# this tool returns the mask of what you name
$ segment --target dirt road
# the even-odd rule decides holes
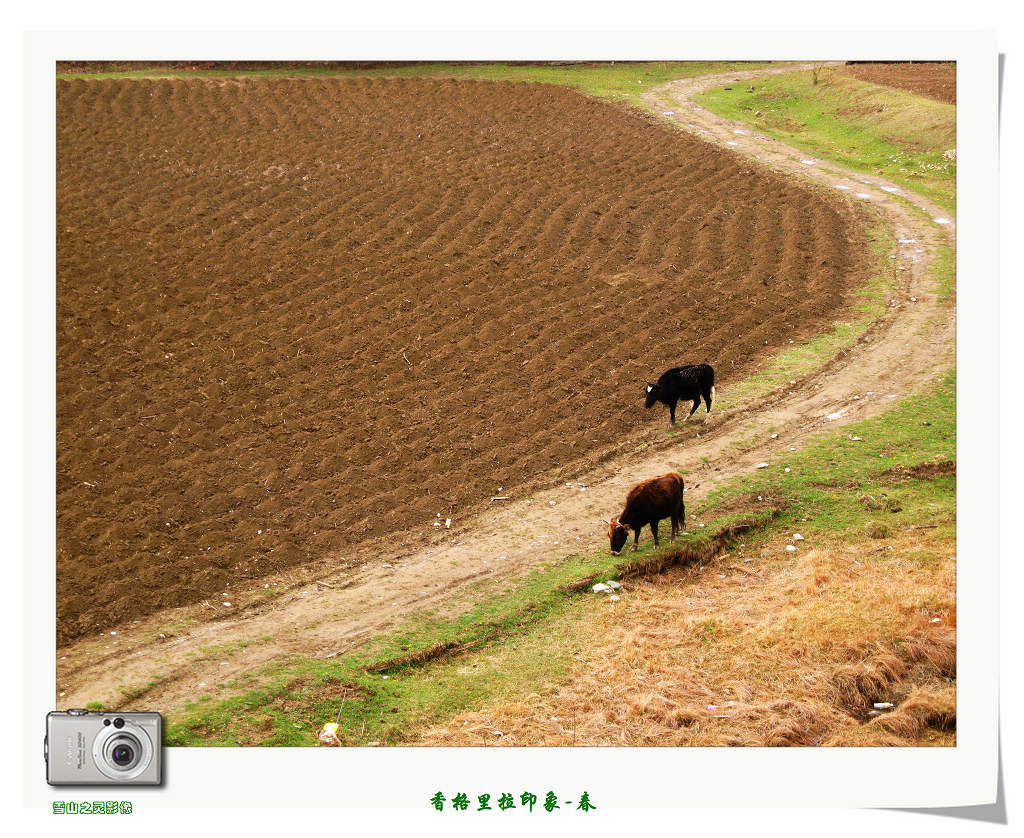
[[[116,628],[103,637],[87,636],[58,651],[58,708],[100,701],[110,708],[130,705],[169,712],[260,665],[291,654],[325,656],[346,651],[418,609],[442,607],[455,590],[470,580],[521,573],[540,562],[607,545],[602,521],[618,511],[626,491],[637,480],[675,468],[687,469],[688,501],[691,505],[719,482],[755,470],[756,464],[800,446],[810,434],[875,415],[947,370],[954,359],[955,313],[948,301],[941,304],[925,275],[939,245],[955,243],[955,219],[920,197],[878,178],[863,176],[824,161],[809,161],[805,154],[714,115],[692,103],[690,96],[713,85],[766,75],[764,69],[681,81],[650,91],[647,100],[682,130],[696,133],[707,142],[723,144],[788,175],[841,191],[855,201],[869,201],[882,215],[900,243],[895,265],[903,284],[886,313],[856,345],[815,372],[750,404],[739,404],[677,434],[673,439],[609,458],[586,474],[558,476],[549,488],[517,501],[496,500],[456,518],[426,546],[415,539],[380,539],[353,551],[344,568],[309,565],[249,589],[231,590],[231,609],[217,601],[168,611]],[[730,443],[754,439],[754,446],[740,449]],[[271,585],[282,592],[270,598]]]

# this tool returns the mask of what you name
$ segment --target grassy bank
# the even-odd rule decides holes
[[[696,101],[718,115],[746,123],[813,156],[836,161],[864,174],[881,176],[920,193],[951,212],[955,212],[956,146],[956,107],[896,89],[860,81],[843,74],[842,68],[827,68],[818,72],[818,84],[814,83],[814,71],[800,71],[725,85],[697,96]]]
[[[609,633],[609,619],[619,628],[643,626],[642,613],[618,619],[645,596],[670,597],[677,603],[708,597],[700,623],[675,637],[673,646],[701,659],[698,695],[722,693],[723,678],[737,695],[758,690],[753,682],[782,677],[764,662],[744,680],[736,669],[743,650],[782,643],[799,646],[814,662],[807,674],[826,670],[842,682],[844,667],[872,667],[884,650],[899,678],[878,688],[887,696],[949,695],[948,641],[927,653],[918,634],[939,618],[943,630],[955,622],[950,555],[955,543],[955,379],[951,372],[926,395],[909,398],[879,417],[817,438],[812,444],[712,493],[688,521],[689,535],[674,545],[655,550],[648,538],[639,553],[616,558],[604,550],[548,565],[474,606],[481,591],[464,590],[448,615],[425,614],[358,652],[327,660],[291,659],[250,674],[252,689],[228,698],[204,697],[168,720],[167,742],[174,745],[312,745],[323,722],[339,719],[341,741],[351,745],[454,741],[470,744],[451,727],[453,717],[479,739],[480,714],[505,718],[514,706],[525,726],[536,715],[530,706],[558,705],[562,696],[611,654],[598,639]],[[734,635],[724,615],[737,608],[738,584],[749,597],[756,577],[800,581],[796,588],[765,582],[756,600],[760,609],[756,626]],[[621,577],[623,602],[615,614],[604,597],[590,593],[591,581]],[[869,720],[867,706],[861,719],[839,699],[817,722],[839,714],[836,731]],[[704,729],[703,744],[725,744],[726,731],[717,739]],[[654,744],[634,730],[629,744]],[[701,716],[701,698],[685,711]],[[243,682],[227,685],[227,693],[245,689]],[[813,549],[809,582],[804,564]],[[741,520],[748,528],[727,530]],[[584,737],[578,725],[570,735]],[[901,664],[900,648],[910,657]]]

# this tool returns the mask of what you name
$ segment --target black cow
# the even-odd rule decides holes
[[[645,525],[649,525],[653,534],[655,546],[659,546],[658,535],[658,522],[668,516],[671,520],[671,537],[673,541],[685,520],[685,509],[683,497],[684,483],[682,475],[677,472],[671,472],[665,475],[642,482],[634,486],[627,495],[625,506],[619,517],[608,522],[608,529],[612,553],[618,555],[627,540],[628,533],[632,531],[634,535],[633,551],[637,550],[640,531]]]
[[[715,394],[713,367],[706,364],[678,366],[663,373],[655,385],[647,381],[645,408],[650,408],[658,401],[670,407],[670,424],[675,425],[675,412],[678,401],[693,401],[693,405],[687,419],[698,409],[702,397],[706,405],[706,412],[710,413],[712,401]]]

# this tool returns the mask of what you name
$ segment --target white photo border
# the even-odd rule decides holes
[[[998,287],[997,52],[993,32],[78,32],[29,33],[26,40],[26,352],[25,717],[25,804],[42,807],[69,794],[46,786],[40,752],[44,716],[53,706],[55,666],[55,165],[55,60],[161,60],[197,57],[207,60],[817,60],[849,59],[957,61],[957,297],[957,379],[971,382],[972,392],[998,393]],[[160,789],[132,789],[130,797],[144,808],[338,807],[421,810],[434,792],[463,789],[472,796],[528,787],[577,794],[586,788],[597,805],[612,809],[671,807],[748,806],[935,807],[985,804],[995,800],[998,730],[998,413],[958,409],[958,697],[956,748],[346,748],[168,748],[168,782]]]

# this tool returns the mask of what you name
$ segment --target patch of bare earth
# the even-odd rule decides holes
[[[860,80],[900,89],[938,101],[952,104],[956,104],[956,64],[951,62],[923,62],[919,63],[882,63],[848,64],[841,69],[842,73]]]

